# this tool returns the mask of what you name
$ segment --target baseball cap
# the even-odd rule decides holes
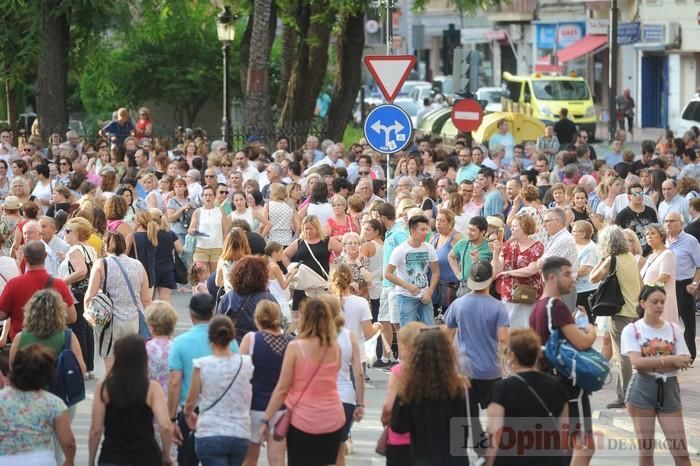
[[[483,290],[489,287],[491,283],[493,275],[493,269],[491,264],[486,261],[478,261],[473,266],[470,273],[467,284],[470,290],[477,291]]]

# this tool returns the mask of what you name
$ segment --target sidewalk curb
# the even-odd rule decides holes
[[[604,417],[612,417],[612,426],[629,433],[634,437],[634,427],[631,419],[628,415],[624,417],[620,416],[609,416],[613,410],[606,410]],[[700,439],[687,438],[688,446],[688,451],[691,458],[696,457],[700,457]],[[591,416],[593,420],[600,420],[602,411],[597,410],[592,412]],[[659,432],[663,435],[657,421],[656,428],[657,432]]]

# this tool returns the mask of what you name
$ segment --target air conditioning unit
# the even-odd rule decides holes
[[[643,22],[641,26],[641,42],[645,44],[655,44],[662,45],[667,48],[679,48],[681,45],[681,33],[680,24],[677,22]]]

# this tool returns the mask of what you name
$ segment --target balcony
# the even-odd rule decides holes
[[[534,20],[534,14],[537,4],[537,0],[513,0],[508,3],[503,2],[498,5],[490,7],[486,10],[486,14],[491,22],[505,23],[518,22],[528,22]]]

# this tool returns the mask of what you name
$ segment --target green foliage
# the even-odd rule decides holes
[[[509,0],[449,0],[448,3],[461,13],[466,14],[476,14],[481,9],[485,11],[488,7],[502,3],[509,3]],[[421,11],[425,9],[430,0],[415,0],[412,8],[416,11]]]
[[[150,100],[174,105],[179,118],[183,123],[190,123],[206,101],[221,94],[221,46],[217,38],[215,18],[218,10],[208,2],[193,2],[186,0],[153,1],[147,0],[140,3],[140,10],[136,12],[132,31],[121,29],[110,37],[106,37],[89,53],[80,81],[80,96],[88,112],[95,113],[113,110],[122,105],[136,106]],[[231,46],[231,88],[237,90],[238,74],[232,71],[237,67],[236,41]],[[242,35],[245,24],[239,20],[236,25],[238,41]]]

